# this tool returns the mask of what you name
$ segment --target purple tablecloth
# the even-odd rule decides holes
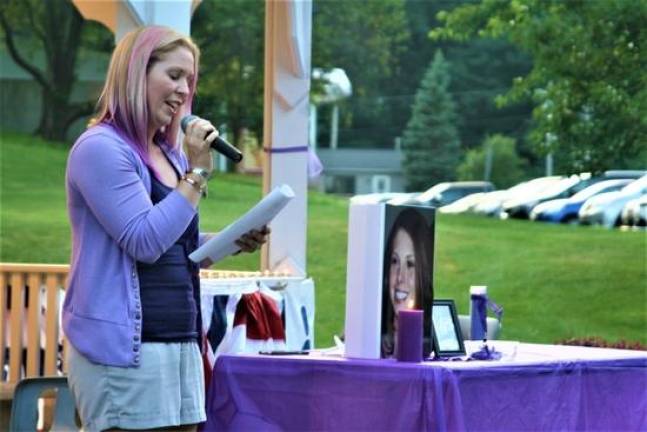
[[[389,360],[355,360],[312,357],[224,356],[218,359],[208,397],[206,430],[542,430],[647,430],[647,352],[640,356],[633,353],[625,358],[564,359],[523,362],[447,362],[404,364]]]

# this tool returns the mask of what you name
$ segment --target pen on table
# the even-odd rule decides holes
[[[308,355],[310,351],[302,350],[291,350],[293,351],[285,350],[274,350],[270,351],[259,351],[259,354],[264,355]]]

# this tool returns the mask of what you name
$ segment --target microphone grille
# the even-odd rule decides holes
[[[182,118],[181,121],[180,125],[183,132],[186,132],[186,128],[189,123],[193,120],[199,117],[195,115],[190,114],[192,115],[187,115]]]

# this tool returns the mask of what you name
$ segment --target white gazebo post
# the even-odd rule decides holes
[[[264,136],[263,141],[265,152],[263,191],[267,193],[278,185],[287,184],[294,190],[296,196],[288,205],[271,223],[272,234],[270,242],[263,248],[261,265],[263,269],[288,271],[292,276],[306,276],[307,195],[308,131],[312,5],[310,0],[283,1],[279,0],[266,0],[265,51]]]

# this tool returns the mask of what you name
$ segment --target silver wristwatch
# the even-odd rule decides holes
[[[190,173],[196,174],[202,177],[205,181],[205,182],[209,180],[211,177],[211,173],[205,169],[203,168],[197,167],[191,169],[187,171],[187,174]]]

